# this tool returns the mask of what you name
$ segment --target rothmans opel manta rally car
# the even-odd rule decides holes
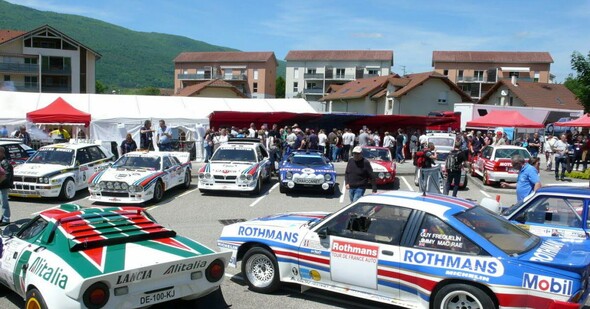
[[[156,203],[164,197],[164,192],[178,186],[188,189],[191,183],[191,165],[189,152],[143,152],[139,151],[125,154],[110,167],[91,176],[88,181],[91,201],[98,201],[114,203],[142,203],[153,199]]]
[[[88,187],[87,179],[94,173],[107,167],[113,158],[112,154],[99,144],[87,143],[62,143],[42,147],[23,164],[14,167],[14,186],[9,192],[9,196],[26,197],[59,197],[65,200],[73,199],[77,191]]]
[[[177,235],[174,231],[161,226],[140,207],[83,208],[72,204],[65,204],[58,208],[47,210],[20,226],[16,223],[9,224],[3,232],[3,250],[0,271],[0,282],[25,299],[25,308],[98,308],[132,308],[143,307],[175,299],[196,299],[217,291],[222,281],[226,265],[231,253],[217,253],[193,240]]]
[[[410,308],[579,308],[589,294],[590,255],[585,244],[543,239],[524,230],[482,207],[467,201],[440,195],[424,195],[412,192],[389,191],[383,194],[368,195],[334,213],[290,213],[265,217],[225,226],[217,243],[221,250],[233,252],[229,265],[234,266],[240,261],[243,276],[251,290],[266,293],[279,289],[281,282],[289,282]]]
[[[333,164],[328,161],[321,153],[310,151],[294,151],[284,160],[280,163],[279,170],[279,189],[281,193],[286,193],[290,190],[297,189],[305,189],[325,191],[329,194],[333,194],[335,189],[336,181],[336,172]]]
[[[209,161],[199,169],[198,176],[198,186],[201,193],[206,193],[210,191],[244,191],[258,194],[262,191],[262,182],[269,182],[271,177],[271,163],[269,159],[269,155],[265,147],[261,144],[259,139],[245,138],[237,138],[220,145],[214,153]]]

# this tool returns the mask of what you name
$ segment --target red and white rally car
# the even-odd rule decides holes
[[[385,185],[394,183],[395,179],[396,171],[396,165],[392,158],[391,153],[389,149],[385,147],[367,146],[363,146],[362,151],[363,157],[369,160],[374,173],[375,179],[377,185]]]
[[[498,146],[488,145],[482,150],[481,155],[473,159],[471,174],[473,176],[480,175],[484,184],[489,185],[502,181],[507,182],[516,182],[518,175],[518,171],[513,169],[511,161],[512,156],[518,154],[525,158],[527,162],[532,157],[526,148],[512,145],[502,145]]]

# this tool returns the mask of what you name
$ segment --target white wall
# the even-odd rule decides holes
[[[416,115],[425,116],[432,111],[448,111],[453,110],[453,103],[462,101],[462,97],[444,82],[438,79],[430,78],[421,85],[413,89],[403,96],[396,98],[396,102],[394,104],[394,112],[395,114],[398,107],[397,113],[407,115]],[[446,103],[438,103],[440,92],[448,92]]]

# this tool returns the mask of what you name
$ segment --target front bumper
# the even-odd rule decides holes
[[[9,196],[18,197],[34,197],[38,198],[45,197],[58,197],[61,191],[62,184],[43,184],[39,183],[19,182],[14,182],[13,188],[9,190]]]
[[[89,189],[89,200],[95,202],[121,203],[132,204],[137,204],[146,202],[152,199],[153,193],[149,195],[144,191],[136,193],[122,192],[115,192],[96,190]]]
[[[205,190],[230,191],[234,191],[249,192],[255,190],[257,185],[258,177],[248,182],[239,182],[235,180],[230,182],[221,182],[214,179],[198,179],[198,188]]]
[[[280,181],[280,186],[284,188],[286,188],[290,190],[306,190],[323,191],[327,191],[335,187],[335,182],[331,181],[320,183],[299,183],[292,180],[289,180],[285,179]]]

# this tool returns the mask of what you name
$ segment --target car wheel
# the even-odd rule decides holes
[[[484,174],[483,175],[482,180],[484,184],[490,186],[488,185],[492,185],[492,183],[489,179],[489,175],[488,170],[484,170]]]
[[[282,193],[286,194],[288,192],[288,188],[287,187],[280,184],[279,187],[279,192]]]
[[[162,181],[160,180],[158,180],[155,185],[154,190],[153,200],[154,202],[158,202],[162,200],[164,193],[164,186]]]
[[[25,309],[47,309],[47,306],[41,294],[36,288],[33,288],[26,292],[26,298]]]
[[[490,296],[478,288],[467,284],[449,284],[439,290],[434,297],[434,309],[466,308],[480,309],[497,308]]]
[[[60,194],[60,198],[63,200],[71,200],[75,197],[76,191],[76,186],[74,182],[71,178],[69,178],[65,180],[65,181],[62,185],[61,191]]]
[[[187,189],[190,188],[191,182],[191,173],[187,170],[185,173],[184,177],[183,188]]]
[[[243,274],[250,289],[253,291],[261,293],[271,293],[275,291],[280,287],[279,272],[277,261],[275,256],[265,248],[259,247],[253,247],[245,253],[241,266],[242,274]]]
[[[252,191],[253,195],[259,195],[261,193],[262,189],[262,182],[260,178],[260,176],[257,181],[257,183],[255,189]]]

